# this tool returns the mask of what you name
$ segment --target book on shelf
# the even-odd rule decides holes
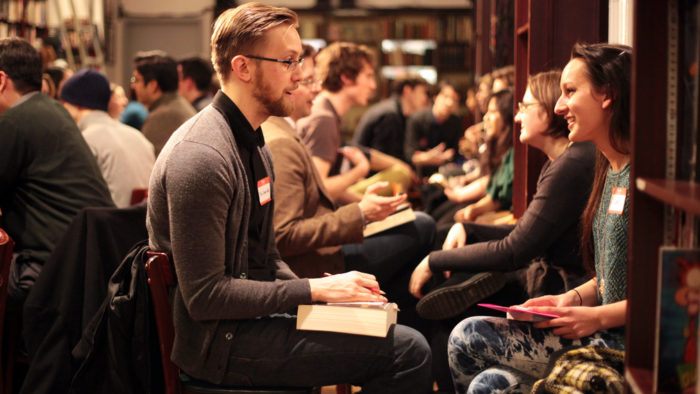
[[[371,222],[366,225],[363,234],[364,237],[368,237],[373,235],[415,220],[416,218],[415,213],[408,204],[403,204],[398,207],[396,211],[381,221]]]
[[[390,327],[397,322],[398,307],[395,303],[381,302],[351,302],[347,303],[336,303],[299,305],[297,315],[297,330],[323,331],[380,337],[386,337]]]
[[[698,313],[700,309],[700,249],[688,249],[673,247],[661,247],[659,251],[658,296],[656,315],[656,335],[653,382],[653,387],[659,392],[695,393],[696,380],[698,328]]]

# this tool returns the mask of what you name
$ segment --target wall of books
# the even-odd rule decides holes
[[[438,79],[447,77],[462,85],[465,91],[472,75],[473,53],[473,23],[471,8],[454,10],[409,10],[398,13],[393,10],[337,10],[329,13],[309,12],[300,11],[300,33],[303,39],[321,39],[326,42],[349,41],[364,44],[376,50],[382,76],[389,81],[406,71],[418,73],[430,82],[436,83]],[[383,87],[382,95],[386,97],[388,87]]]
[[[1,0],[0,5],[0,37],[23,37],[40,49],[46,65],[59,58],[65,59],[70,66],[77,68],[89,64],[101,65],[103,61],[104,37],[104,4],[111,1],[93,0]]]

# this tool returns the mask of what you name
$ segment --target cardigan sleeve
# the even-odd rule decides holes
[[[240,232],[235,238],[228,232],[232,201],[236,201],[236,195],[243,192],[244,182],[236,178],[235,169],[231,169],[218,151],[204,144],[181,141],[170,153],[162,174],[156,173],[159,179],[151,182],[151,189],[156,192],[151,201],[158,200],[153,205],[158,211],[152,215],[162,214],[163,209],[167,209],[169,238],[180,291],[189,314],[196,320],[245,319],[287,311],[300,304],[310,302],[310,290],[308,280],[292,280],[265,282],[236,278],[226,271],[227,256],[247,256],[236,248],[247,248]],[[245,224],[244,218],[234,218],[241,225]]]

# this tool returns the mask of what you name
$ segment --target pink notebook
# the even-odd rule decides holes
[[[478,303],[478,306],[484,307],[505,312],[507,313],[507,318],[513,320],[535,322],[547,320],[554,318],[558,318],[561,316],[554,314],[533,311],[526,308],[518,307],[508,307],[491,304]]]

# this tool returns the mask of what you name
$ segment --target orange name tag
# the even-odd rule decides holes
[[[258,180],[257,185],[259,200],[261,206],[271,201],[271,190],[270,181],[269,177],[265,177],[265,178]]]
[[[613,190],[608,211],[610,213],[621,215],[623,213],[627,191],[627,188],[615,187]]]

